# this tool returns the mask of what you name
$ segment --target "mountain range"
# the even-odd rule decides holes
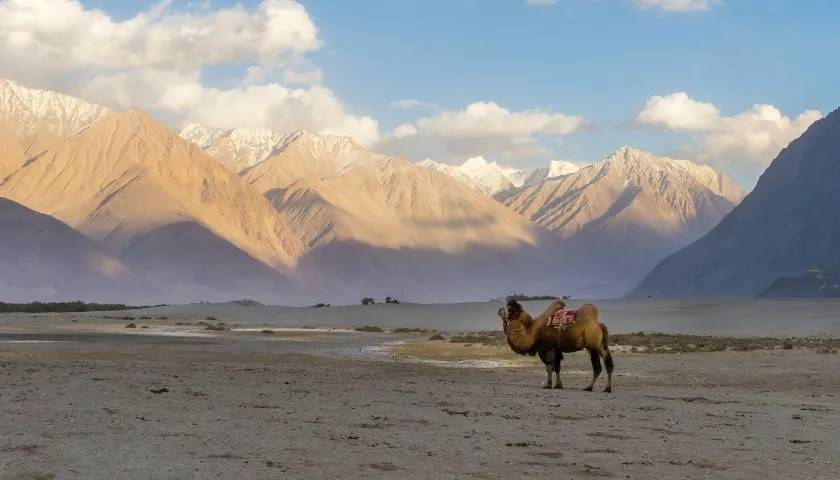
[[[116,111],[53,92],[32,90],[5,80],[0,85],[0,197],[6,197],[10,228],[19,230],[12,246],[0,251],[0,281],[10,289],[16,281],[12,273],[39,255],[35,241],[30,252],[26,238],[38,234],[26,224],[49,222],[58,234],[51,252],[22,285],[37,285],[55,263],[56,272],[76,268],[86,280],[62,291],[60,274],[43,289],[32,289],[33,297],[103,299],[150,303],[251,298],[276,303],[352,302],[363,296],[393,295],[417,301],[481,300],[517,291],[585,296],[616,295],[626,292],[658,261],[704,234],[740,200],[741,190],[728,179],[709,168],[624,147],[603,161],[583,168],[560,162],[529,172],[474,158],[455,168],[429,161],[417,163],[367,150],[348,137],[242,128],[223,130],[193,124],[176,134],[140,110]],[[79,263],[81,258],[96,258],[95,263]]]

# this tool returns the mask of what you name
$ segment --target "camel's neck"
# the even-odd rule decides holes
[[[529,353],[532,349],[536,340],[536,331],[538,327],[529,314],[523,311],[518,315],[516,319],[509,321],[505,330],[507,341],[510,347],[516,352],[522,354]]]

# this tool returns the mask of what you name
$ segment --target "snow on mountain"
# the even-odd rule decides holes
[[[471,187],[478,189],[487,195],[492,196],[498,193],[503,192],[522,185],[528,174],[522,170],[511,167],[500,165],[496,162],[487,162],[482,156],[470,158],[461,165],[454,166],[427,159],[417,163],[419,165],[445,173]]]
[[[548,167],[539,168],[532,171],[528,171],[512,167],[501,165],[496,162],[487,162],[482,156],[471,158],[457,166],[445,164],[428,159],[418,162],[418,165],[433,169],[449,175],[467,185],[478,189],[490,197],[521,187],[536,184],[548,178],[558,177],[577,171],[580,167],[570,162],[564,161],[551,161]]]
[[[522,184],[523,185],[533,185],[549,178],[554,178],[569,174],[578,171],[581,167],[571,162],[558,160],[551,160],[548,167],[539,168],[534,170],[530,173]]]
[[[263,128],[249,128],[219,129],[191,123],[178,134],[183,138],[194,143],[207,153],[235,172],[241,172],[285,150],[293,141],[305,141],[310,149],[317,155],[328,155],[332,152],[361,148],[350,137],[315,134],[303,130],[290,133],[282,133]]]
[[[55,92],[26,88],[10,80],[0,79],[0,119],[18,140],[20,147],[28,157],[36,155],[48,147],[52,141],[79,133],[105,117],[111,111],[106,107],[90,103],[78,98]]]

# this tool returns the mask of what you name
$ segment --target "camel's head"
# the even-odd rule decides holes
[[[500,318],[502,320],[503,330],[506,330],[507,322],[507,315],[506,308],[503,307],[498,309],[497,314]]]
[[[518,319],[519,315],[523,313],[523,307],[515,300],[512,299],[507,302],[505,310],[507,311],[505,317],[508,321]]]

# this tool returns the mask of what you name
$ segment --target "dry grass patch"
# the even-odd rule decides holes
[[[421,340],[397,345],[390,348],[390,353],[426,360],[451,361],[469,361],[482,360],[505,361],[532,364],[533,358],[519,355],[513,352],[506,346],[494,346],[478,344],[472,344],[445,342],[433,340]]]

